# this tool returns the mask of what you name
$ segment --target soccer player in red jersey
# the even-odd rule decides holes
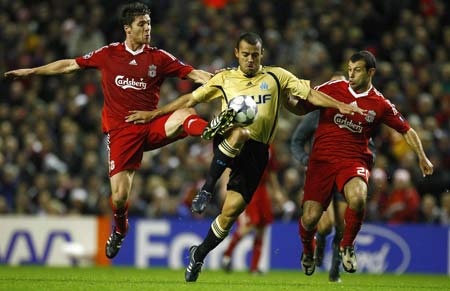
[[[232,268],[232,255],[235,248],[241,239],[252,232],[254,232],[253,250],[251,259],[250,272],[254,274],[260,274],[259,263],[263,245],[263,240],[266,229],[273,221],[272,197],[276,202],[283,203],[284,196],[281,192],[276,173],[279,166],[274,154],[276,154],[272,146],[269,149],[269,159],[268,164],[259,184],[250,202],[242,214],[238,217],[236,230],[233,234],[230,242],[224,254],[222,261],[222,266],[225,271],[229,272]]]
[[[349,81],[341,80],[327,82],[315,88],[347,104],[353,104],[368,111],[366,115],[354,115],[342,114],[331,108],[321,108],[319,124],[315,134],[315,140],[308,164],[304,189],[303,214],[299,221],[299,230],[303,246],[303,250],[301,262],[306,275],[313,275],[315,268],[314,255],[314,237],[320,217],[329,204],[333,187],[336,185],[339,192],[344,194],[348,205],[345,212],[345,226],[340,248],[344,270],[348,272],[354,272],[358,269],[354,248],[354,241],[361,227],[365,211],[369,173],[373,163],[373,157],[368,147],[369,140],[375,127],[383,123],[394,129],[402,135],[418,157],[420,167],[424,177],[433,173],[433,166],[424,152],[421,141],[417,134],[391,102],[383,97],[381,93],[372,86],[372,79],[376,70],[376,59],[369,51],[360,51],[351,56],[348,63],[348,73]]]
[[[114,258],[119,251],[128,229],[128,201],[134,175],[141,164],[143,152],[158,148],[190,135],[200,136],[208,123],[197,115],[193,108],[184,108],[157,118],[148,123],[126,122],[131,110],[156,110],[159,101],[161,84],[168,77],[187,78],[198,83],[204,83],[210,79],[211,74],[183,63],[166,51],[149,46],[151,35],[150,9],[145,5],[137,2],[125,5],[121,10],[120,18],[126,37],[124,42],[112,43],[78,58],[59,60],[40,67],[13,70],[5,73],[5,77],[15,78],[33,75],[51,75],[71,72],[86,68],[95,68],[101,71],[104,97],[104,104],[102,114],[102,127],[108,139],[109,161],[109,172],[111,188],[111,202],[115,225],[106,245],[106,254],[107,258]]]

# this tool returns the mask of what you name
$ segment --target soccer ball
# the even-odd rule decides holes
[[[228,102],[228,107],[232,109],[236,112],[234,119],[234,123],[241,125],[250,125],[255,120],[257,113],[257,104],[251,96],[240,95],[233,98]]]

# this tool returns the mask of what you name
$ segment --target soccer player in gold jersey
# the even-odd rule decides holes
[[[268,161],[269,144],[273,141],[277,128],[279,109],[282,104],[294,112],[301,112],[298,100],[305,100],[317,106],[337,108],[342,114],[365,114],[365,110],[337,101],[324,93],[311,89],[309,80],[299,79],[288,71],[280,67],[262,66],[261,62],[263,55],[262,39],[256,33],[244,33],[238,39],[235,49],[235,55],[239,63],[239,68],[226,70],[216,74],[204,85],[191,93],[182,96],[165,106],[150,112],[140,111],[131,111],[126,121],[136,123],[145,123],[159,116],[181,108],[192,107],[199,103],[208,102],[217,98],[221,98],[223,111],[217,118],[210,121],[202,136],[205,139],[214,139],[214,154],[205,184],[193,200],[192,210],[199,213],[203,211],[211,198],[211,194],[217,181],[227,167],[231,169],[226,196],[221,212],[213,222],[205,239],[201,244],[190,248],[190,261],[185,273],[185,280],[189,282],[196,281],[203,265],[206,255],[224,240],[237,218],[249,203],[265,169]],[[251,124],[245,127],[237,126],[230,126],[234,117],[234,112],[226,107],[231,98],[241,95],[252,96],[257,103],[258,111],[256,120]]]

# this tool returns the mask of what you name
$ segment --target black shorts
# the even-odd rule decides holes
[[[248,205],[256,189],[267,166],[269,155],[269,145],[249,139],[245,144],[239,155],[234,158],[230,167],[231,171],[229,180],[227,186],[227,190],[231,190],[240,193]],[[217,136],[214,140],[214,146],[215,150],[218,150],[217,146],[222,142],[223,138],[222,136]]]

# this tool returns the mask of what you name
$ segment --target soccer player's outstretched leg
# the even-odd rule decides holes
[[[214,139],[214,153],[206,179],[205,183],[197,195],[193,198],[192,203],[191,210],[196,213],[202,213],[205,209],[210,201],[217,182],[225,170],[239,154],[246,141],[249,139],[249,131],[245,128],[237,127],[227,132],[225,139],[221,134]]]

